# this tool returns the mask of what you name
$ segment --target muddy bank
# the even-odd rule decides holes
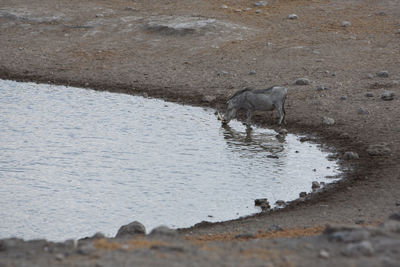
[[[224,100],[236,90],[246,86],[263,88],[274,84],[283,85],[289,88],[286,110],[289,131],[317,136],[318,141],[336,149],[338,158],[343,158],[345,152],[357,152],[359,159],[344,160],[347,176],[338,186],[279,211],[223,223],[211,224],[204,223],[181,232],[194,235],[267,230],[275,224],[283,228],[306,227],[331,223],[372,223],[384,220],[389,214],[398,211],[400,184],[398,170],[400,135],[399,116],[400,75],[399,70],[400,54],[399,30],[400,7],[395,0],[375,1],[272,1],[265,7],[254,7],[251,1],[235,1],[225,7],[214,1],[191,2],[179,0],[162,3],[155,1],[122,1],[104,2],[95,0],[82,2],[72,1],[57,3],[50,1],[6,1],[0,3],[0,78],[57,83],[132,94],[141,94],[189,104],[223,107]],[[255,114],[254,122],[274,127],[277,118],[264,114]],[[333,125],[323,124],[324,116],[333,120]],[[394,97],[382,98],[386,91],[394,92]],[[297,19],[288,19],[288,14],[297,14]],[[296,83],[299,78],[307,78],[308,82]],[[341,26],[345,20],[352,23]]]

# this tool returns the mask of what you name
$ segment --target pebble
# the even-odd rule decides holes
[[[306,78],[300,78],[296,80],[295,84],[298,85],[308,85],[310,84],[310,80]]]
[[[347,100],[347,96],[342,96],[341,95],[340,100]]]
[[[377,77],[385,78],[389,77],[389,72],[387,71],[380,71],[376,73]]]
[[[259,1],[257,2],[256,3],[255,1],[254,6],[258,7],[263,6],[267,6],[268,3],[265,1]]]
[[[316,88],[317,91],[329,90],[328,89],[326,86],[322,85],[318,85]]]
[[[302,198],[307,196],[307,193],[305,192],[300,192],[299,194],[299,198],[300,196]]]
[[[367,109],[360,107],[357,112],[359,115],[368,115],[369,113],[369,111]]]
[[[344,159],[346,160],[359,159],[359,155],[355,152],[347,151],[349,152],[345,152],[343,156]]]
[[[347,21],[343,21],[341,24],[342,27],[347,27],[351,26],[351,22]]]
[[[177,234],[176,230],[171,229],[166,226],[158,226],[151,231],[149,235],[152,236],[176,236]]]
[[[391,149],[389,148],[387,143],[382,143],[380,144],[371,145],[366,149],[367,153],[371,156],[386,156],[390,155],[391,151]]]
[[[374,96],[373,93],[372,93],[369,92],[364,95],[367,97],[373,97]]]
[[[55,255],[55,259],[58,261],[63,261],[65,258],[64,254],[60,253],[58,253]]]
[[[222,10],[223,9],[227,9],[229,7],[226,5],[221,5]]]
[[[288,19],[294,20],[299,18],[298,17],[296,14],[295,14],[290,14],[289,16],[288,14]]]
[[[269,204],[268,199],[266,198],[259,198],[261,199],[257,199],[253,200],[255,201],[255,206],[261,206],[263,204],[267,204],[265,203]]]
[[[250,70],[249,75],[255,75],[256,73],[256,71],[254,70]]]
[[[286,204],[287,203],[283,200],[278,200],[274,203],[278,206],[285,206]]]
[[[262,12],[262,10],[258,9],[254,12],[256,12],[258,14]]]
[[[346,250],[344,253],[346,256],[361,256],[359,255],[368,256],[372,256],[374,253],[374,249],[370,241],[366,241],[366,240],[359,243],[347,245]]]
[[[278,133],[284,135],[288,134],[288,130],[284,128],[283,128],[281,129],[280,129]]]
[[[367,74],[367,78],[369,79],[373,79],[374,76],[371,74]]]
[[[146,232],[144,225],[137,221],[135,221],[126,225],[121,226],[117,233],[116,238],[125,237],[127,236],[128,237],[136,235],[144,235]]]
[[[384,91],[381,96],[381,100],[382,99],[386,101],[390,101],[394,99],[395,93],[392,91]]]
[[[216,97],[214,96],[208,95],[206,95],[202,97],[202,102],[209,103],[211,103],[216,100]]]
[[[323,249],[321,251],[320,249],[319,256],[321,258],[322,258],[326,259],[330,257],[330,256],[329,252]]]
[[[322,122],[324,125],[331,126],[335,124],[335,120],[332,118],[327,117],[323,117],[322,120]]]
[[[312,184],[312,189],[316,189],[320,188],[320,186],[319,182],[315,181],[313,181]]]

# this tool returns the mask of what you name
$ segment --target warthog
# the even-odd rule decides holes
[[[264,111],[271,111],[275,109],[278,111],[280,117],[278,125],[281,125],[283,121],[286,125],[285,116],[285,112],[284,105],[287,94],[287,88],[276,86],[274,86],[266,89],[253,89],[247,88],[237,91],[233,96],[228,99],[227,104],[227,110],[223,117],[218,113],[219,118],[221,119],[223,124],[227,124],[233,118],[234,118],[239,110],[243,109],[247,111],[247,117],[246,124],[249,128],[253,111],[257,110]]]

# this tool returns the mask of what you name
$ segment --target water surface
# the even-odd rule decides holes
[[[148,230],[162,224],[171,227],[188,227],[203,220],[216,221],[232,219],[257,212],[253,199],[267,197],[272,204],[277,200],[294,200],[301,191],[310,191],[312,181],[332,182],[324,177],[338,172],[336,163],[327,160],[326,153],[319,150],[315,144],[299,142],[297,136],[289,134],[284,140],[277,140],[275,131],[258,128],[246,134],[245,127],[235,120],[225,129],[216,118],[213,110],[181,105],[134,96],[59,86],[0,81],[0,238],[15,236],[27,239],[44,238],[55,240],[84,237],[100,231],[112,237],[121,225],[137,220],[143,223]]]

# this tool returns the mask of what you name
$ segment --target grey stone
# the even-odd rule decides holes
[[[389,220],[391,220],[400,221],[400,213],[394,213],[389,216]]]
[[[359,155],[355,152],[347,151],[349,152],[345,152],[343,156],[343,159],[348,160],[359,159]]]
[[[377,77],[385,78],[389,77],[389,72],[385,70],[386,71],[380,71],[376,73]]]
[[[359,243],[353,244],[348,244],[344,253],[347,256],[351,256],[351,257],[363,255],[364,256],[372,256],[374,253],[375,252],[373,247],[370,241],[366,241],[366,240]]]
[[[61,253],[57,253],[55,256],[55,259],[58,261],[63,261],[65,259],[65,255]]]
[[[288,19],[294,20],[299,18],[298,17],[296,14],[291,14],[288,16]]]
[[[313,181],[312,184],[312,189],[316,189],[320,188],[320,186],[319,182],[315,181]]]
[[[382,226],[383,229],[387,231],[396,233],[400,233],[400,221],[394,220],[389,220],[385,222],[384,222]]]
[[[258,9],[255,11],[257,14],[262,13],[262,10]]]
[[[341,95],[340,100],[347,100],[348,97],[346,96],[342,96]]]
[[[126,225],[121,226],[117,233],[116,238],[127,237],[138,235],[144,235],[146,232],[144,225],[137,221],[135,221]]]
[[[254,70],[250,70],[249,73],[249,75],[255,75],[256,73],[256,71]]]
[[[222,10],[223,9],[227,9],[229,7],[226,5],[221,5]]]
[[[373,79],[374,76],[371,74],[367,74],[367,78],[369,79]]]
[[[6,239],[0,240],[0,251],[3,251],[14,248],[20,245],[23,241],[22,239],[14,238],[10,238]]]
[[[177,231],[173,229],[171,229],[166,226],[158,226],[151,231],[149,235],[152,236],[177,236]]]
[[[380,144],[370,145],[366,151],[371,156],[387,156],[391,154],[391,149],[389,148],[387,143],[382,143]]]
[[[92,254],[96,250],[93,243],[88,243],[83,245],[79,247],[78,246],[77,252],[82,255],[88,255]]]
[[[369,113],[370,112],[366,109],[362,107],[360,107],[357,112],[359,115],[368,115]]]
[[[268,228],[268,232],[271,231],[281,231],[285,229],[283,228],[279,225],[275,224],[273,225],[272,226]]]
[[[318,85],[316,88],[317,91],[329,90],[328,89],[326,86],[322,85]]]
[[[373,97],[374,96],[373,93],[372,93],[369,92],[364,95],[367,97]]]
[[[389,101],[394,99],[395,95],[396,94],[392,91],[384,91],[381,96],[382,99],[386,101]]]
[[[347,21],[342,21],[341,26],[343,27],[347,27],[351,26],[351,22]]]
[[[303,198],[307,196],[307,192],[300,192],[299,195],[299,197]]]
[[[283,128],[281,129],[280,129],[278,133],[284,135],[288,134],[288,133],[287,129]]]
[[[256,2],[255,1],[254,6],[258,7],[262,6],[266,6],[269,4],[265,1],[257,1],[259,2]]]
[[[269,204],[269,202],[267,198],[262,198],[258,199],[255,199],[254,204],[255,202],[255,206],[261,206],[263,204]]]
[[[320,249],[319,256],[321,258],[322,258],[326,259],[330,257],[330,256],[329,252],[323,249],[321,251]]]
[[[202,97],[202,102],[211,103],[216,100],[216,97],[214,97],[216,96],[206,95]]]
[[[308,85],[310,84],[310,80],[306,78],[300,78],[296,80],[295,83],[297,85]]]
[[[335,124],[335,120],[332,118],[327,117],[323,117],[322,120],[323,125],[331,126]]]
[[[94,239],[98,239],[105,238],[105,235],[104,234],[100,232],[97,232],[90,238]]]
[[[287,203],[283,200],[278,200],[274,203],[278,206],[285,206],[286,204]]]

